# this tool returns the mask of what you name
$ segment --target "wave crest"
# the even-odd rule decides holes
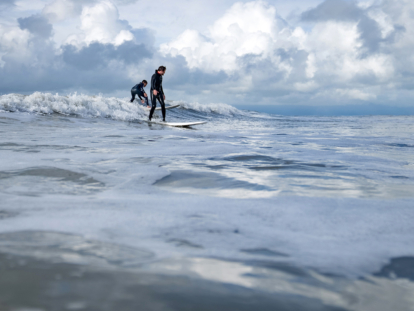
[[[36,92],[30,95],[10,94],[0,96],[0,111],[15,112],[22,112],[46,114],[51,114],[56,113],[64,115],[72,115],[90,118],[109,118],[122,121],[130,121],[148,119],[148,110],[142,105],[135,103],[130,103],[128,98],[105,97],[101,95],[96,96],[73,94],[67,96],[63,96],[56,94]],[[167,101],[171,104],[180,104],[182,111],[189,110],[209,114],[218,114],[227,116],[241,114],[243,112],[232,106],[225,104],[201,104],[196,102],[190,103],[183,101]]]
[[[196,102],[190,103],[182,101],[173,101],[174,104],[180,104],[181,107],[185,109],[189,109],[201,112],[208,113],[214,113],[224,115],[232,115],[241,114],[242,112],[236,108],[227,104],[209,103],[211,104],[201,104]]]
[[[73,94],[66,96],[61,96],[56,94],[36,92],[28,96],[17,94],[9,94],[0,96],[0,110],[11,112],[23,112],[47,114],[57,113],[65,115],[74,115],[84,117],[95,117],[110,118],[125,121],[129,121],[146,118],[148,113],[142,106],[128,102],[128,100],[111,97],[95,96]]]

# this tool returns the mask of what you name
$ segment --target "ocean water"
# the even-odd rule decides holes
[[[239,109],[223,104],[204,105],[170,100],[181,107],[167,111],[167,121],[207,121],[207,124],[184,129],[146,123],[148,110],[125,99],[80,95],[63,96],[41,93],[29,95],[9,94],[0,97],[0,273],[0,306],[5,310],[133,310],[139,305],[144,310],[414,310],[414,116],[290,117],[261,113]],[[24,296],[20,291],[22,285],[27,289]]]

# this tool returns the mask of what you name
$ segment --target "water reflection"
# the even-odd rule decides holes
[[[345,310],[368,311],[411,310],[414,306],[413,292],[414,288],[412,266],[414,261],[412,257],[396,258],[373,275],[367,275],[357,279],[350,279],[338,276],[324,275],[318,272],[295,266],[285,261],[287,256],[268,250],[255,250],[266,256],[270,255],[275,260],[228,261],[217,258],[167,258],[154,261],[150,252],[87,239],[79,236],[50,232],[32,232],[9,233],[0,235],[0,305],[4,311],[25,310],[206,310],[309,310],[322,311]]]

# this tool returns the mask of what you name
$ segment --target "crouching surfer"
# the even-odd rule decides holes
[[[163,121],[165,122],[166,113],[165,104],[165,96],[163,91],[162,82],[164,73],[165,75],[166,67],[164,66],[160,66],[155,72],[152,77],[151,82],[151,99],[152,105],[151,110],[149,116],[149,121],[151,121],[154,112],[156,107],[156,101],[158,100],[160,103],[162,110]]]
[[[130,100],[131,104],[135,99],[135,96],[138,96],[143,104],[146,103],[147,107],[150,108],[148,100],[148,97],[144,89],[147,85],[147,81],[145,80],[144,80],[140,83],[135,85],[131,90],[132,99]]]

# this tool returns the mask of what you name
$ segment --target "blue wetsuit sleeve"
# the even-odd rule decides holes
[[[142,100],[141,93],[143,89],[143,84],[142,82],[136,85],[137,92],[137,96],[141,99],[139,100]]]

